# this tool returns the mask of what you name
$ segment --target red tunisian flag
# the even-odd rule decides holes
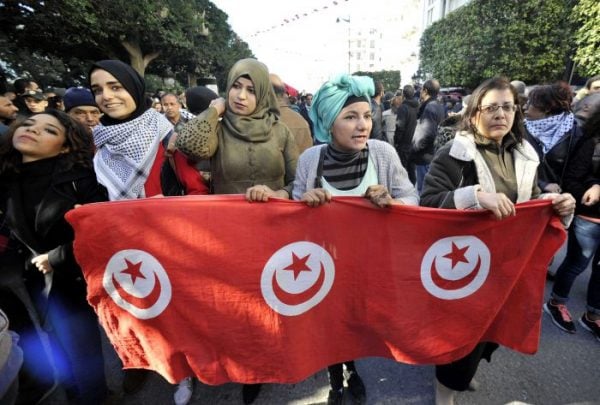
[[[273,382],[296,383],[332,363],[369,356],[389,357],[405,363],[443,364],[465,356],[480,341],[493,341],[524,353],[534,353],[538,348],[545,273],[550,260],[566,236],[548,201],[535,201],[517,206],[517,215],[499,222],[487,211],[461,211],[399,206],[381,210],[360,198],[336,198],[332,203],[313,209],[300,202],[276,200],[265,203],[249,203],[240,195],[164,198],[91,204],[72,211],[66,216],[76,231],[75,252],[88,284],[88,297],[126,368],[154,369],[172,383],[192,374],[207,384]]]

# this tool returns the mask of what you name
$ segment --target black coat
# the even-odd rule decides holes
[[[588,189],[594,185],[600,185],[600,166],[596,160],[598,159],[598,152],[600,152],[600,140],[595,137],[584,137],[573,154],[567,167],[565,173],[563,185],[564,191],[572,194],[577,202],[576,213],[596,218],[600,218],[600,203],[589,206],[583,205],[581,202],[583,196]]]
[[[53,292],[71,297],[81,302],[82,296],[85,300],[85,286],[80,269],[74,258],[73,251],[74,232],[63,216],[77,204],[107,201],[107,193],[104,187],[98,184],[94,170],[78,166],[69,168],[65,160],[60,157],[54,168],[49,189],[39,191],[43,196],[35,218],[35,228],[32,230],[25,217],[20,187],[16,175],[3,178],[0,205],[6,216],[6,222],[12,233],[30,252],[25,264],[26,268],[25,276],[28,285],[43,286],[44,282],[43,274],[30,264],[30,258],[48,252],[50,264],[53,268],[52,287]]]
[[[413,137],[417,123],[417,114],[419,105],[416,100],[404,100],[397,113],[395,134],[394,137],[394,143],[397,150],[409,152],[412,148],[412,143]]]
[[[582,137],[582,132],[575,122],[574,125],[569,133],[564,135],[548,152],[544,154],[542,145],[540,141],[527,132],[527,139],[534,147],[540,158],[540,164],[538,168],[538,182],[542,191],[548,183],[555,183],[564,188],[563,182],[566,168],[572,158],[572,155]]]

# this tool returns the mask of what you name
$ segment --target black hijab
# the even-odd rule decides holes
[[[103,125],[108,126],[122,123],[130,121],[142,115],[148,108],[145,101],[145,81],[130,65],[118,60],[102,60],[93,64],[88,75],[88,82],[91,90],[91,76],[92,72],[98,69],[105,70],[116,78],[123,86],[127,92],[131,95],[134,100],[136,105],[136,109],[130,116],[123,120],[115,120],[104,113],[100,120]]]

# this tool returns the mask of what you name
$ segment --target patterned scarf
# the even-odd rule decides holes
[[[154,162],[161,141],[172,131],[173,127],[164,116],[153,109],[149,109],[144,113],[133,120],[114,125],[107,126],[100,124],[94,128],[93,134],[97,152],[94,158],[94,166],[99,182],[107,188],[110,200],[134,199],[145,197],[144,186]]]
[[[573,128],[574,122],[574,114],[570,112],[566,112],[564,113],[537,120],[525,120],[525,125],[528,132],[542,144],[544,154],[548,153],[562,138],[566,134]]]

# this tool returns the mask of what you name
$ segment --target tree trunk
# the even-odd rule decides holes
[[[192,72],[193,73],[188,72],[187,74],[188,80],[188,87],[192,87],[197,86],[197,74]]]
[[[160,55],[160,52],[156,51],[146,55],[143,55],[141,48],[138,42],[122,41],[121,44],[127,51],[129,55],[130,61],[131,66],[144,78],[145,70],[149,63]]]

